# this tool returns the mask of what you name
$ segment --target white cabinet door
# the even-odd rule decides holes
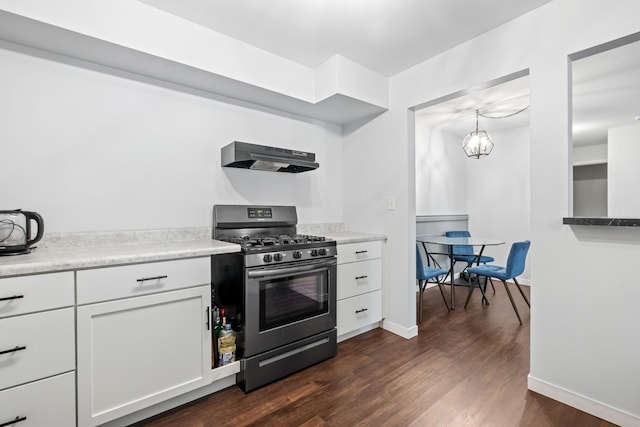
[[[13,277],[0,279],[0,318],[64,307],[70,307],[74,305],[74,279],[73,272],[54,273]]]
[[[211,282],[211,262],[209,256],[196,258],[156,262],[77,271],[77,304],[81,305],[123,298],[134,297],[196,286],[206,285]]]
[[[78,336],[77,340],[78,412],[78,422],[80,426],[92,426],[109,421],[208,384],[211,375],[210,296],[210,286],[202,286],[169,292],[94,304],[78,307],[77,312]]]
[[[68,371],[73,371],[75,366],[74,319],[74,308],[69,308],[26,315],[0,319],[0,389],[9,387]]]
[[[377,290],[381,289],[382,283],[382,264],[380,259],[374,259],[370,260],[337,265],[337,299],[339,300]]]
[[[0,425],[6,425],[12,427],[36,427],[49,426],[72,427],[76,425],[75,400],[75,374],[70,372],[0,391]]]
[[[381,290],[372,292],[338,301],[337,306],[337,332],[339,336],[380,321],[382,317],[382,303]]]
[[[338,264],[362,261],[372,259],[378,259],[382,257],[382,243],[379,241],[373,241],[371,242],[360,242],[356,243],[340,244],[337,246],[338,256]]]

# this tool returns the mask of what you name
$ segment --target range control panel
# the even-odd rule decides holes
[[[250,207],[247,209],[248,213],[248,218],[256,219],[261,218],[272,218],[272,209],[270,208],[256,208]]]

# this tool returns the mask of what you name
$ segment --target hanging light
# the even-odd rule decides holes
[[[478,130],[478,124],[479,110],[476,110],[476,130],[469,133],[463,140],[462,145],[463,149],[468,157],[478,159],[486,156],[490,154],[494,146],[494,143],[486,131],[482,130]]]
[[[492,116],[479,113],[479,109],[476,109],[476,130],[468,134],[464,139],[462,145],[463,149],[468,157],[478,159],[486,156],[490,154],[494,146],[494,143],[486,131],[480,131],[478,124],[478,117],[481,116],[488,119],[502,119],[512,117],[523,112],[529,108],[529,104],[527,106],[510,114],[499,116]]]

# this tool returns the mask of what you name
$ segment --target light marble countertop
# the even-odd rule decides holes
[[[200,240],[154,243],[113,245],[94,247],[54,248],[36,248],[30,254],[0,257],[0,277],[93,268],[148,262],[207,256],[224,253],[239,252],[241,246],[216,240]]]
[[[337,232],[329,232],[324,234],[325,237],[329,239],[335,240],[337,244],[355,243],[371,241],[386,241],[386,235],[366,233],[357,232],[339,231]]]
[[[226,253],[239,252],[241,246],[207,238],[202,238],[197,240],[155,241],[149,237],[149,233],[143,234],[143,238],[128,232],[121,233],[87,233],[87,236],[81,235],[64,236],[63,244],[56,242],[59,246],[45,246],[34,249],[30,254],[0,257],[0,278],[13,276],[104,267],[149,262],[198,257]],[[378,234],[329,230],[323,235],[339,244],[386,240],[386,236]],[[157,236],[151,236],[158,239],[170,237],[164,231]],[[207,230],[199,233],[193,234],[199,237],[207,235]],[[184,237],[184,231],[180,230],[178,237]],[[95,243],[100,243],[100,246],[87,246]],[[123,241],[116,245],[115,241]]]

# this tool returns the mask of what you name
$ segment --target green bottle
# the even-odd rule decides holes
[[[214,328],[212,333],[213,349],[213,356],[212,354],[214,368],[219,366],[219,344],[218,340],[221,332],[223,330],[226,323],[226,313],[224,308],[219,308],[219,314],[216,320],[216,324]]]

